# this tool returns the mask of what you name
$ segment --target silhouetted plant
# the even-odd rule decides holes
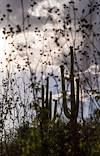
[[[2,31],[0,40],[5,42],[4,47],[4,59],[1,57],[0,68],[1,72],[0,85],[0,156],[11,156],[16,155],[27,156],[32,155],[37,156],[46,155],[62,155],[66,156],[87,155],[95,156],[100,154],[99,127],[99,115],[100,101],[99,70],[100,66],[99,37],[100,37],[99,28],[100,23],[99,18],[100,3],[96,0],[87,1],[79,0],[77,2],[73,0],[63,1],[50,1],[50,3],[45,1],[37,2],[32,0],[28,1],[21,0],[18,8],[9,3],[2,7],[3,3],[1,1],[0,20],[0,24]],[[89,105],[89,112],[90,118],[86,119],[84,110],[85,98],[87,101],[87,105]],[[82,123],[78,122],[82,119]],[[81,118],[80,115],[80,109],[81,111]],[[1,55],[2,53],[2,47],[1,49]]]

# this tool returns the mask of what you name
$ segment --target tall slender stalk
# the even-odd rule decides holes
[[[56,117],[57,109],[57,100],[55,100],[54,112],[54,119]]]
[[[51,121],[52,117],[52,92],[50,90],[50,94],[49,105],[49,118]]]
[[[71,119],[73,123],[75,112],[75,92],[74,79],[74,60],[73,47],[70,47],[71,61],[70,75],[71,87]]]
[[[42,108],[44,108],[44,85],[42,85]]]
[[[79,108],[79,79],[76,79],[76,90],[77,88],[76,93],[76,120],[77,120]]]
[[[48,110],[48,101],[49,89],[49,77],[47,77],[47,81],[46,88],[46,107]]]

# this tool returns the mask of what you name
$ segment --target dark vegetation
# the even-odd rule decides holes
[[[100,78],[100,56],[99,45],[100,35],[98,30],[99,22],[99,18],[100,3],[96,0],[89,0],[84,8],[82,8],[83,1],[81,0],[76,3],[73,1],[69,1],[69,4],[61,3],[61,7],[63,7],[63,12],[61,15],[61,10],[56,6],[54,7],[50,6],[46,8],[47,14],[46,16],[39,16],[35,17],[28,13],[28,9],[34,10],[34,7],[38,7],[39,2],[32,0],[27,3],[26,1],[20,0],[20,7],[19,11],[22,17],[17,22],[17,13],[16,16],[16,25],[12,20],[14,17],[13,13],[17,9],[13,10],[12,4],[6,4],[6,13],[1,14],[1,25],[3,25],[2,31],[4,38],[9,44],[11,48],[9,52],[5,51],[5,67],[1,70],[1,74],[3,74],[0,96],[0,156],[100,156],[100,84],[99,86]],[[35,51],[35,39],[28,40],[32,31],[38,38],[38,45]],[[32,21],[32,17],[34,17],[35,23]],[[49,29],[49,24],[53,26]],[[17,36],[20,41],[16,41]],[[37,53],[37,58],[35,57],[35,53]],[[21,35],[23,36],[22,41],[21,40]],[[85,103],[85,99],[87,104],[87,107]],[[54,70],[58,69],[58,72]],[[1,62],[2,67],[3,62]],[[88,109],[88,116],[87,112]]]

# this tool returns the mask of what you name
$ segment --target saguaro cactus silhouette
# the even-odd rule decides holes
[[[70,119],[70,127],[71,139],[72,151],[73,155],[77,156],[79,150],[78,149],[79,144],[78,143],[78,137],[77,133],[78,135],[77,126],[77,121],[79,109],[79,78],[76,79],[76,89],[75,86],[75,82],[74,67],[74,54],[73,47],[70,47],[70,57],[71,55],[70,60],[71,58],[70,63],[70,79],[69,77],[70,83],[70,107],[71,105],[70,110],[70,114],[69,111],[67,104],[66,94],[65,85],[66,87],[65,81],[64,70],[64,66],[62,65],[60,66],[61,72],[61,77],[62,93],[62,102],[63,100],[62,104],[64,113],[67,118]]]
[[[76,79],[76,97],[75,94],[75,82],[74,67],[74,56],[73,47],[70,47],[71,63],[70,69],[70,73],[71,89],[71,100],[70,98],[71,104],[71,117],[70,122],[71,126],[70,124],[71,128],[71,134],[72,138],[71,136],[72,151],[72,156],[78,156],[79,154],[79,147],[78,149],[79,145],[78,134],[77,125],[77,121],[79,105],[79,79]]]
[[[70,126],[71,142],[73,156],[78,154],[78,147],[79,145],[78,140],[78,136],[77,121],[79,109],[79,77],[78,79],[77,77],[75,82],[74,65],[74,54],[73,47],[70,47],[70,73],[69,77],[70,87],[70,109],[69,111],[67,99],[66,86],[67,81],[65,81],[66,79],[64,72],[64,65],[62,65],[60,66],[61,74],[61,79],[62,97],[62,103],[63,111],[67,119],[69,119]],[[58,100],[54,100],[53,101],[52,95],[52,91],[49,91],[49,77],[47,77],[46,80],[46,86],[42,85],[41,88],[42,93],[41,94],[42,98],[41,96],[42,101],[41,108],[40,118],[41,124],[40,122],[41,130],[41,137],[42,141],[43,151],[46,149],[43,149],[49,145],[47,145],[48,135],[48,127],[51,120],[55,121],[57,113],[57,106]],[[54,109],[51,107],[53,107],[52,102],[54,101]],[[46,152],[47,155],[48,151],[48,149]],[[76,82],[76,86],[75,84]],[[52,112],[53,111],[55,112]]]

